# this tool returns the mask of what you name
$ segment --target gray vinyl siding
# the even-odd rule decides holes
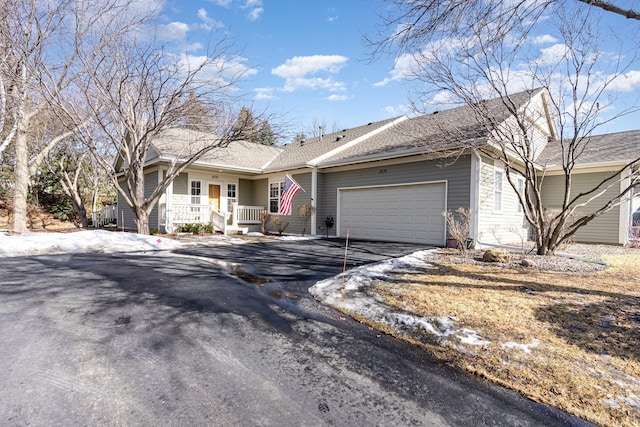
[[[144,191],[145,197],[149,196],[154,190],[158,186],[159,180],[159,172],[155,171],[144,175]],[[159,215],[158,204],[156,203],[150,215],[149,220],[149,226],[150,230],[159,230]]]
[[[173,194],[180,195],[189,195],[189,182],[187,173],[183,172],[174,178],[173,183]]]
[[[253,182],[253,194],[254,198],[250,205],[259,206],[263,206],[268,210],[269,200],[269,188],[268,179],[261,179]]]
[[[238,184],[239,185],[238,192],[238,205],[255,206],[262,206],[266,209],[268,205],[268,180],[266,179],[255,180],[239,179]]]
[[[380,166],[363,169],[320,173],[319,178],[317,210],[317,234],[326,234],[325,219],[330,216],[337,220],[337,189],[347,187],[361,187],[398,184],[443,181],[447,181],[447,209],[454,210],[460,207],[469,208],[470,202],[471,160],[470,156],[462,156],[453,163],[453,159],[441,160],[428,160],[392,165]],[[336,234],[335,225],[328,233]]]
[[[615,207],[610,211],[596,218],[576,232],[574,240],[578,242],[619,244],[619,230],[619,220],[620,214],[619,207]],[[564,175],[545,176],[542,187],[543,204],[545,208],[553,209],[561,206],[564,194]],[[572,194],[576,195],[592,188],[610,174],[604,172],[598,173],[572,174]],[[577,213],[584,215],[592,212],[595,208],[603,206],[606,202],[614,197],[620,188],[616,185],[604,194],[593,201],[590,208],[588,204]]]
[[[246,205],[250,206],[254,205],[255,196],[254,185],[254,181],[243,179],[239,179],[238,184],[238,205]]]
[[[117,205],[118,209],[117,216],[117,225],[119,230],[122,230],[123,228],[128,231],[136,231],[135,216],[132,211],[123,199],[122,195],[118,191]],[[124,185],[122,181],[119,182],[122,187]]]
[[[132,231],[137,231],[136,220],[135,216],[133,212],[126,203],[119,192],[118,194],[118,228],[127,230]],[[144,186],[145,196],[149,196],[158,184],[158,172],[155,171],[144,175]],[[153,209],[149,218],[149,228],[159,230],[159,216],[157,203]],[[123,185],[124,181],[120,181],[121,185]],[[122,222],[124,216],[124,226]]]
[[[311,185],[312,173],[306,173],[300,174],[291,175],[294,180],[303,188],[297,192],[293,200],[291,215],[282,217],[284,221],[289,223],[289,224],[285,232],[290,233],[301,234],[303,230],[303,222],[302,217],[298,214],[297,207],[304,204],[311,204]],[[313,234],[310,229],[311,221],[307,225],[306,234]],[[274,228],[271,232],[275,232]]]

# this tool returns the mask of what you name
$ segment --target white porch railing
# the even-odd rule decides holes
[[[260,212],[266,209],[262,206],[249,206],[233,204],[233,225],[242,224],[261,224]]]
[[[214,209],[211,209],[211,221],[215,231],[216,228],[223,232],[225,236],[227,233],[227,221],[229,214],[227,213],[223,213],[219,212]]]
[[[187,204],[173,204],[171,207],[171,222],[175,224],[186,224],[209,223],[211,220],[211,206],[207,205]]]
[[[102,227],[106,224],[111,223],[117,223],[117,205],[106,205],[102,210],[98,211],[92,213],[92,223],[94,227]]]
[[[177,225],[184,224],[207,224],[211,223],[215,229],[221,231],[226,234],[228,228],[236,228],[240,225],[255,224],[261,224],[260,212],[266,209],[262,206],[248,206],[233,204],[233,209],[232,213],[218,212],[209,205],[187,204],[172,204],[169,212],[165,208],[164,203],[161,207],[161,218],[163,218],[167,229],[172,231]]]

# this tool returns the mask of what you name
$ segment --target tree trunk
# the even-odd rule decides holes
[[[23,120],[16,136],[15,143],[15,154],[16,158],[15,179],[14,202],[13,227],[13,231],[19,233],[28,232],[27,221],[27,201],[29,182],[28,148],[27,143],[26,124]]]
[[[88,223],[87,212],[83,202],[82,201],[79,196],[75,195],[70,198],[71,202],[80,219],[82,229],[88,228]]]
[[[136,213],[136,220],[135,220],[138,234],[148,235],[150,234],[149,221],[149,214],[143,209],[139,209]]]

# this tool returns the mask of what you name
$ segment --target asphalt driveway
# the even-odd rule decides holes
[[[368,328],[314,301],[305,291],[312,283],[341,272],[345,246],[338,239],[187,249],[174,254],[69,255],[0,259],[0,425],[199,425],[232,426],[275,425],[279,426],[320,425],[352,426],[389,425],[582,425],[564,414],[457,371],[429,358],[421,351]],[[417,251],[416,246],[351,242],[348,267]],[[243,265],[229,272],[219,261]]]

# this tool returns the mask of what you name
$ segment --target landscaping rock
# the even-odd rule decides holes
[[[506,249],[498,248],[491,248],[484,252],[482,259],[487,262],[509,263],[511,259],[510,254]]]
[[[522,259],[520,263],[520,265],[525,266],[523,267],[536,268],[537,266],[537,264],[533,261],[529,259]]]

